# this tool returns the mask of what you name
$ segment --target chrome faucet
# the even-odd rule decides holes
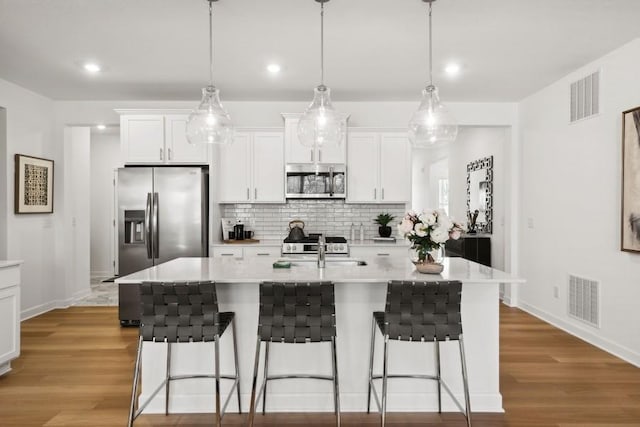
[[[320,235],[318,238],[318,247],[317,254],[318,252],[317,267],[320,268],[325,268],[325,239],[324,235]]]

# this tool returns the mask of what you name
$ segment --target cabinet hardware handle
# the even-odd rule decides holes
[[[271,254],[267,253],[257,253],[257,256],[268,256]]]
[[[257,200],[258,198],[258,192],[256,187],[254,190],[254,200]]]
[[[315,161],[314,160],[314,151],[312,150],[310,150],[311,158],[311,162]]]
[[[232,256],[235,254],[229,253],[222,253],[221,256]]]
[[[250,200],[250,190],[251,189],[247,188],[247,200]]]
[[[377,253],[378,256],[390,256],[390,254],[388,253]]]
[[[384,192],[384,188],[382,188],[381,191],[381,199],[384,200],[385,198]]]
[[[172,160],[172,149],[170,148],[168,148],[168,160]]]
[[[377,189],[374,188],[374,195],[373,199],[376,200],[377,198]]]
[[[159,149],[160,155],[160,159],[161,161],[164,160],[163,155],[163,149],[161,148]]]
[[[318,153],[318,161],[321,162],[322,162],[322,151],[319,150]]]

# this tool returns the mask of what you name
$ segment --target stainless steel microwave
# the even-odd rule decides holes
[[[286,198],[293,199],[316,199],[323,198],[342,199],[346,198],[346,166],[343,164],[326,164],[322,165],[304,164],[288,164],[286,167],[286,177],[285,190]]]

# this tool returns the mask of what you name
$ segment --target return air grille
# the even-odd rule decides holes
[[[599,282],[592,280],[572,275],[569,275],[569,315],[574,318],[581,320],[595,327],[599,327]]]
[[[599,104],[600,94],[600,70],[588,76],[571,84],[570,113],[570,120],[572,123],[595,115],[600,112]]]

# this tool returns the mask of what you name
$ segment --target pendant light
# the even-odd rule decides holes
[[[453,142],[456,138],[458,131],[458,127],[455,119],[447,109],[441,102],[438,95],[438,90],[433,83],[432,44],[432,3],[437,0],[422,0],[428,4],[428,12],[429,74],[429,85],[423,90],[421,103],[418,109],[413,115],[409,123],[409,138],[413,145],[417,147],[423,147],[442,142]]]
[[[209,4],[209,85],[202,89],[202,99],[200,104],[189,116],[186,128],[186,132],[187,140],[191,143],[227,144],[232,142],[233,126],[229,115],[220,102],[219,95],[219,90],[213,85],[213,40],[212,5],[216,0],[207,0]]]
[[[320,148],[324,146],[335,146],[341,144],[344,136],[345,128],[345,122],[332,106],[330,96],[330,89],[324,85],[324,4],[330,0],[314,0],[321,4],[320,20],[321,28],[320,60],[321,70],[321,84],[314,89],[314,99],[299,119],[297,131],[300,143],[304,146],[315,148]]]

